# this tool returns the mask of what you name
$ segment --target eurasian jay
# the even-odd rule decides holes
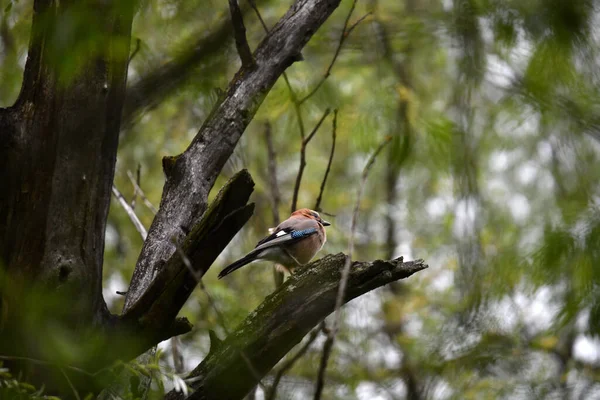
[[[219,273],[219,279],[244,266],[254,261],[263,260],[273,261],[291,273],[294,268],[307,264],[322,247],[326,241],[326,235],[324,227],[332,224],[323,220],[317,212],[309,209],[303,208],[293,212],[289,218],[281,223],[276,227],[269,230],[270,235],[259,241],[254,250],[225,268]]]

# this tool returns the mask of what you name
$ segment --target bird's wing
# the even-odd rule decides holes
[[[273,229],[273,232],[269,235],[260,240],[255,247],[257,247],[261,245],[288,233],[292,232],[294,229],[290,227],[282,228],[279,225],[278,227]]]
[[[283,234],[279,236],[273,238],[260,244],[254,249],[252,253],[276,246],[292,244],[313,235],[317,233],[317,228],[311,227],[313,228],[309,228],[301,230],[293,230],[289,232],[281,231]]]
[[[259,241],[253,252],[274,246],[285,244],[291,244],[310,236],[315,235],[318,231],[318,223],[315,221],[310,219],[297,221],[288,219],[278,226],[273,233]]]

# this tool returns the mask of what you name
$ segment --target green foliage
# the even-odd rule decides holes
[[[30,384],[19,379],[11,374],[8,368],[3,367],[2,362],[0,362],[0,398],[4,399],[27,400],[61,400],[57,397],[44,394],[44,387],[39,388],[39,389]]]

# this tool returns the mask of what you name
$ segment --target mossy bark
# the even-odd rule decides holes
[[[222,342],[212,343],[210,352],[206,357],[191,373],[188,378],[199,377],[191,386],[197,390],[189,399],[214,400],[234,400],[241,399],[257,384],[259,379],[269,372],[283,356],[289,352],[308,332],[334,311],[341,273],[346,257],[343,253],[329,255],[311,264],[290,278],[272,294],[238,326],[236,330]],[[367,292],[384,285],[407,277],[427,267],[422,260],[403,262],[401,258],[397,260],[365,262],[353,262],[344,301],[347,302]],[[172,392],[167,395],[168,400],[183,399],[183,394],[176,392]]]

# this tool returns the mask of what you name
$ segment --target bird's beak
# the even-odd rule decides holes
[[[331,224],[330,222],[323,220],[321,222],[323,226],[330,226]]]

